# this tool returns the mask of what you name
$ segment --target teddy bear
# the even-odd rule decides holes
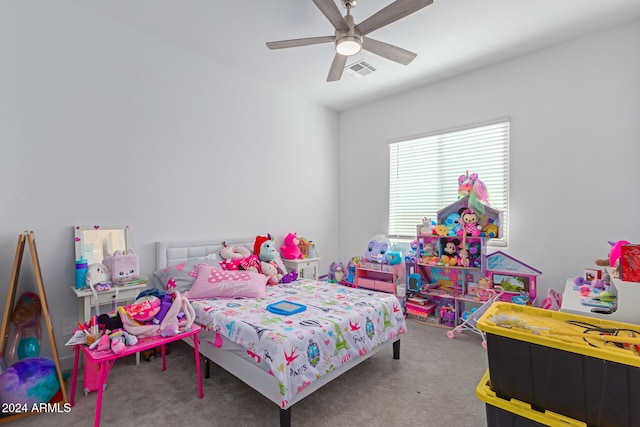
[[[280,251],[282,258],[287,259],[299,259],[303,258],[302,253],[298,245],[299,244],[299,240],[296,233],[288,233],[284,239],[284,244],[280,247]]]
[[[339,283],[343,281],[344,279],[344,267],[342,263],[340,262],[332,262],[330,266],[330,269],[328,277],[330,282],[335,283]]]

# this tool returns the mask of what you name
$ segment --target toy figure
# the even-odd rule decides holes
[[[462,236],[464,234],[476,237],[480,235],[480,228],[478,224],[479,220],[478,216],[473,209],[468,208],[463,210],[460,216],[460,228],[457,233],[458,236]]]
[[[356,266],[357,265],[359,261],[358,257],[354,257],[350,259],[350,260],[347,267],[347,276],[345,281],[350,284],[352,284],[355,282]]]
[[[288,233],[284,239],[284,244],[280,247],[280,251],[282,258],[287,259],[299,259],[303,258],[302,253],[298,245],[299,244],[299,240],[296,233]]]
[[[11,320],[15,329],[13,339],[6,363],[10,365],[15,357],[17,347],[18,359],[21,360],[30,357],[35,357],[39,356],[41,333],[41,304],[39,296],[32,292],[26,292],[21,295],[11,316]]]

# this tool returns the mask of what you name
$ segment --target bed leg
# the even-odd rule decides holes
[[[398,340],[393,343],[393,358],[397,360],[401,359],[400,358],[400,340]]]
[[[290,427],[291,425],[291,408],[286,408],[288,409],[280,409],[280,427]]]
[[[205,379],[211,378],[210,377],[210,362],[208,358],[205,358]]]

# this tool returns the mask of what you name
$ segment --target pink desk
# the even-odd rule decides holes
[[[72,383],[70,399],[70,405],[74,406],[76,384],[78,369],[80,352],[82,351],[85,357],[99,366],[100,372],[94,426],[97,427],[100,425],[100,419],[103,389],[108,377],[109,372],[117,359],[133,354],[161,346],[162,348],[162,371],[166,370],[166,353],[165,344],[177,341],[187,337],[192,337],[194,344],[196,369],[199,398],[203,399],[203,394],[200,365],[199,348],[199,338],[200,326],[193,324],[190,330],[171,337],[162,337],[160,336],[139,338],[139,342],[135,345],[131,346],[127,346],[125,351],[117,355],[110,350],[104,351],[91,350],[87,345],[78,345],[74,346],[74,364],[72,376]]]

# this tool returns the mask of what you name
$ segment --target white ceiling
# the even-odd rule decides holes
[[[333,35],[334,28],[311,0],[190,0],[186,1],[166,0],[72,0],[76,3],[223,64],[246,76],[294,93],[330,108],[339,111],[475,69],[621,23],[640,18],[640,0],[435,0],[433,4],[407,17],[371,33],[371,37],[417,53],[417,58],[407,66],[397,64],[365,51],[349,58],[347,65],[363,58],[378,70],[360,79],[344,73],[340,81],[327,83],[326,78],[334,53],[333,43],[269,51],[264,42],[300,38]],[[393,0],[359,0],[352,13],[357,24],[389,4]],[[341,11],[345,12],[339,0],[335,0]]]

